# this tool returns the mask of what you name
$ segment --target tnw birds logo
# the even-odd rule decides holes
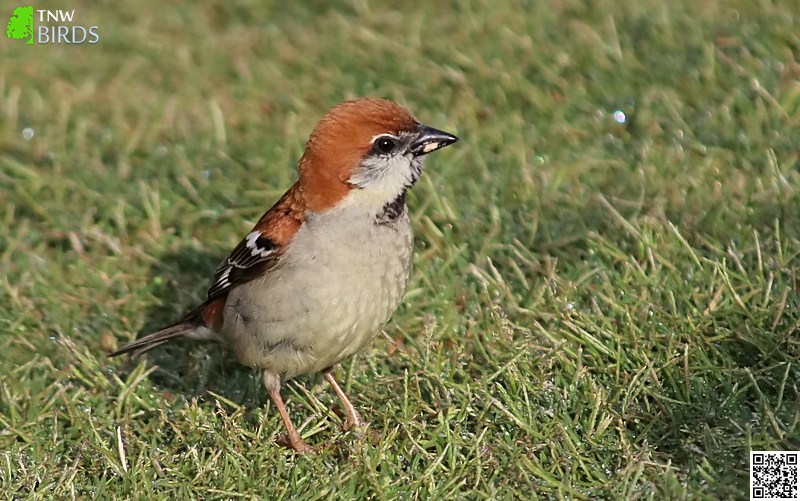
[[[36,9],[30,5],[15,8],[7,24],[6,33],[8,38],[14,40],[26,40],[25,44],[29,45],[38,44],[97,44],[100,38],[97,25],[87,26],[76,23],[76,10],[58,10]]]
[[[8,39],[22,40],[27,39],[26,44],[30,45],[34,44],[34,11],[33,6],[26,6],[17,7],[14,11],[8,22],[6,31]]]

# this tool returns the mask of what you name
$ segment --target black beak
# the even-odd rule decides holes
[[[446,132],[422,125],[417,125],[417,137],[410,143],[409,151],[416,156],[421,156],[432,152],[458,141],[457,137]]]

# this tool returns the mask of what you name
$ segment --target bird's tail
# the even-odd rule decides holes
[[[186,322],[180,322],[147,335],[128,344],[110,354],[109,357],[114,357],[133,352],[137,355],[141,354],[177,338],[182,337],[187,334],[196,330],[199,326]]]
[[[134,341],[111,353],[107,356],[114,357],[129,353],[140,355],[152,349],[179,338],[187,338],[195,340],[212,340],[217,338],[214,332],[209,328],[221,320],[222,307],[224,307],[224,297],[217,300],[204,303],[188,313],[178,322]]]

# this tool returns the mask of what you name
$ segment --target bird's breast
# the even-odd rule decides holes
[[[231,292],[226,306],[224,336],[231,345],[242,363],[270,370],[288,377],[321,370],[362,349],[379,331],[397,307],[404,293],[410,275],[413,235],[406,210],[388,223],[362,211],[346,207],[319,214],[312,214],[291,241],[277,266],[263,277],[238,287]]]

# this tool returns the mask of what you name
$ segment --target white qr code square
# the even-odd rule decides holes
[[[800,455],[800,451],[750,451],[750,499],[762,501],[779,500],[796,500],[800,499],[798,491],[798,459]]]

